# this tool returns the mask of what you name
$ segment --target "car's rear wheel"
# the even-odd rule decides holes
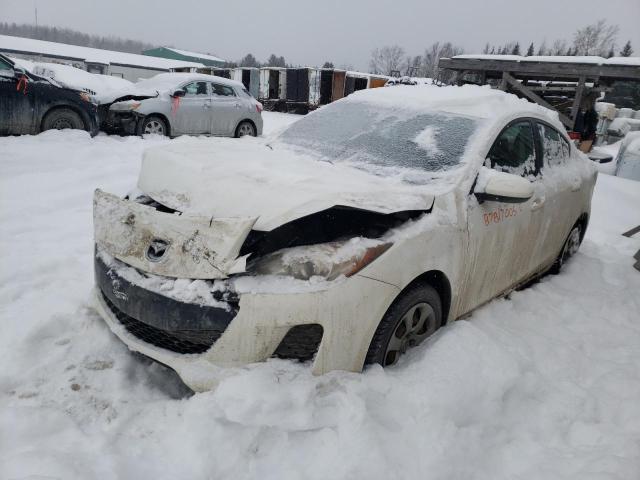
[[[551,268],[551,272],[555,274],[559,273],[562,267],[570,258],[576,254],[580,246],[582,238],[582,224],[576,223],[570,232],[559,255]]]
[[[86,130],[84,122],[79,114],[68,108],[59,108],[48,113],[45,117],[42,124],[42,131],[55,129],[59,130],[68,129],[79,129]]]
[[[440,297],[434,288],[425,284],[416,284],[401,294],[394,302],[385,314],[378,327],[370,344],[365,363],[369,364],[377,363],[383,366],[389,366],[396,363],[402,354],[421,343],[434,333],[442,324],[442,307]]]
[[[140,135],[153,134],[164,136],[168,135],[168,129],[166,124],[164,120],[157,116],[148,116],[143,119],[140,123],[139,132]]]
[[[235,133],[235,137],[252,136],[257,136],[256,130],[254,126],[251,122],[247,121],[242,121],[238,126]]]

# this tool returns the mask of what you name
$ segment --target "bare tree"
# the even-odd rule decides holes
[[[557,56],[563,55],[566,53],[567,49],[567,44],[566,40],[560,39],[556,39],[553,43],[551,47],[548,51],[549,56],[550,55]]]
[[[390,75],[392,71],[400,69],[405,52],[403,48],[397,45],[387,46],[377,48],[372,51],[370,63],[370,73],[379,74]]]
[[[538,50],[537,56],[543,56],[547,54],[548,52],[546,45],[546,40],[543,40]]]
[[[438,78],[439,70],[439,62],[440,58],[449,58],[464,53],[463,48],[454,45],[450,42],[446,42],[442,44],[440,42],[436,42],[425,50],[424,59],[424,66],[423,71],[424,76],[432,78]],[[448,80],[443,78],[442,80],[446,82]]]
[[[605,19],[601,19],[596,23],[577,30],[574,35],[574,47],[576,55],[593,55],[606,56],[615,46],[619,29],[618,25],[608,25]]]

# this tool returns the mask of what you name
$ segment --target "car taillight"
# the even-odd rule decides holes
[[[261,104],[260,103],[256,103],[256,109],[257,113],[261,113],[263,109]]]

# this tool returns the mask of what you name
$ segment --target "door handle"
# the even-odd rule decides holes
[[[238,103],[236,103],[235,106],[235,108],[239,108],[237,109],[241,108],[241,105]]]
[[[534,199],[531,206],[531,210],[534,211],[539,209],[544,205],[545,201],[545,197],[538,197]]]
[[[580,181],[573,181],[571,185],[571,190],[572,192],[576,192],[576,191],[580,190],[581,185]]]

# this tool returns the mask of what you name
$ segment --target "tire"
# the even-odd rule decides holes
[[[365,364],[377,363],[385,367],[395,364],[400,356],[408,349],[418,345],[435,332],[442,324],[442,306],[440,298],[435,289],[429,285],[420,283],[411,287],[400,295],[389,308],[382,319],[373,337],[366,357]]]
[[[58,108],[46,114],[43,121],[42,126],[43,131],[55,129],[59,130],[68,129],[75,129],[86,130],[86,127],[80,115],[74,111],[68,108]]]
[[[242,121],[237,127],[235,133],[235,138],[239,138],[246,135],[257,136],[256,128],[251,122],[247,121]]]
[[[157,134],[163,136],[169,136],[168,128],[166,122],[158,116],[152,115],[143,118],[138,127],[138,131],[139,135],[153,134]]]
[[[578,251],[583,236],[582,225],[579,221],[573,227],[564,243],[561,251],[551,268],[551,273],[558,274],[561,270],[564,264]]]

